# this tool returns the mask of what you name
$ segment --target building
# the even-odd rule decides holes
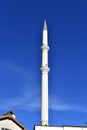
[[[35,126],[35,130],[87,130],[87,127],[85,126]]]
[[[16,120],[14,113],[10,110],[11,111],[8,111],[5,115],[4,113],[1,117],[0,115],[0,130],[26,130],[26,128],[20,123],[18,123],[20,122]]]

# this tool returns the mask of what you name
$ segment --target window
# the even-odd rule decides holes
[[[6,128],[5,128],[1,128],[1,130],[11,130]]]

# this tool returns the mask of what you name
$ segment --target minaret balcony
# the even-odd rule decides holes
[[[46,50],[49,51],[49,49],[50,49],[48,45],[44,45],[44,43],[41,47],[42,50]]]
[[[50,69],[47,65],[46,66],[42,66],[40,69],[42,73],[49,73]]]

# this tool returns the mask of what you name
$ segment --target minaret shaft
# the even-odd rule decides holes
[[[41,48],[42,50],[42,65],[41,69],[42,75],[42,97],[41,112],[41,119],[42,125],[48,125],[48,75],[50,68],[49,70],[48,63],[48,52],[49,48],[48,43],[48,33],[46,23],[46,21],[44,21],[43,35],[42,39],[42,43],[43,43]]]
[[[45,51],[42,51],[42,66],[48,65],[48,59],[47,50],[43,50]],[[44,59],[44,60],[43,61],[43,59]]]
[[[46,28],[44,31],[43,29],[43,44],[46,45],[47,45],[48,41],[48,37],[46,36],[48,36]]]
[[[48,125],[48,75],[45,73],[43,73],[42,76],[42,114],[41,112],[42,116],[42,125]]]

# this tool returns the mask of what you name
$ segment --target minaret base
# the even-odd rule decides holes
[[[41,122],[42,126],[48,126],[48,121],[43,121]]]

